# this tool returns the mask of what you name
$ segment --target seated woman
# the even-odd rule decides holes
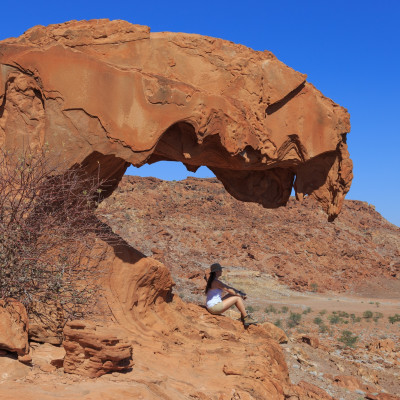
[[[220,314],[227,310],[234,305],[237,307],[241,314],[241,319],[245,327],[246,326],[258,323],[252,317],[247,314],[243,301],[246,297],[246,295],[238,290],[225,284],[217,279],[222,275],[222,266],[218,263],[213,263],[210,268],[210,275],[208,279],[205,292],[207,296],[206,305],[209,312],[213,314]],[[225,297],[220,297],[223,291],[228,293]]]

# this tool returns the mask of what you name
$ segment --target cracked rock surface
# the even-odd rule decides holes
[[[346,145],[346,136],[350,129],[349,115],[346,110],[324,96],[306,80],[306,76],[285,65],[268,51],[260,52],[220,39],[191,34],[163,32],[151,33],[149,28],[123,21],[93,20],[89,21],[73,21],[56,25],[33,27],[19,37],[0,41],[0,146],[12,150],[28,145],[35,147],[48,142],[51,149],[56,149],[69,165],[82,162],[92,172],[100,162],[102,178],[112,179],[111,192],[129,164],[137,166],[162,160],[175,160],[183,162],[189,170],[194,171],[201,165],[209,166],[231,195],[240,200],[256,202],[270,209],[287,204],[293,186],[299,200],[308,195],[318,200],[331,220],[338,215],[352,179],[352,165]]]

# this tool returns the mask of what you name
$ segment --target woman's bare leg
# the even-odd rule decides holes
[[[243,299],[239,296],[232,295],[228,297],[226,296],[222,299],[223,307],[222,312],[226,311],[228,309],[233,305],[234,305],[238,308],[243,318],[247,315],[243,301]]]

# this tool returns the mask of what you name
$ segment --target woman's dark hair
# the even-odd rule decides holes
[[[216,272],[211,272],[207,281],[206,289],[205,290],[206,295],[208,291],[211,287],[212,283],[216,276]]]

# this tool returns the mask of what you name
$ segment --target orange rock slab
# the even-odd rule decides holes
[[[346,136],[350,129],[349,116],[346,110],[324,96],[306,80],[306,76],[286,66],[268,51],[260,52],[224,40],[184,33],[151,33],[149,28],[122,21],[94,20],[34,27],[19,37],[0,41],[0,146],[12,150],[28,144],[34,147],[47,143],[71,164],[87,162],[89,171],[100,163],[102,176],[119,180],[130,163],[137,166],[162,160],[182,161],[191,172],[203,165],[208,166],[233,196],[241,200],[257,202],[269,208],[285,205],[294,186],[298,200],[309,194],[319,200],[331,220],[337,216],[352,179],[352,165],[346,145]]]
[[[10,352],[15,352],[21,357],[27,356],[29,352],[28,333],[28,329],[29,325],[27,313],[25,307],[19,302],[13,299],[2,299],[0,302],[0,349],[6,350]]]

